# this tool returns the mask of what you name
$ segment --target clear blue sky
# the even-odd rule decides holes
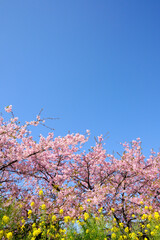
[[[112,150],[121,151],[120,142],[130,141],[138,137],[142,139],[143,152],[148,155],[152,147],[158,152],[160,145],[160,28],[160,0],[140,0],[82,0],[78,1],[72,0],[39,0],[15,1],[1,0],[0,7],[0,112],[6,106],[12,104],[15,115],[19,117],[21,121],[33,119],[42,107],[44,108],[43,116],[50,117],[59,117],[60,120],[50,121],[48,125],[55,128],[55,135],[64,136],[68,131],[84,133],[86,129],[90,129],[92,137],[109,132],[109,138],[106,142],[106,148],[111,154]],[[40,131],[46,136],[47,130],[43,128],[32,133],[36,135]]]

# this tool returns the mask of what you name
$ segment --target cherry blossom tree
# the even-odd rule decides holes
[[[6,123],[1,116],[0,121],[0,195],[5,198],[11,197],[23,201],[25,208],[29,207],[30,202],[34,200],[37,211],[42,202],[45,202],[48,212],[52,211],[57,215],[62,208],[64,216],[69,214],[72,217],[80,216],[86,211],[92,211],[92,213],[98,213],[99,208],[103,208],[103,213],[107,216],[111,211],[117,222],[123,221],[129,227],[131,222],[140,211],[141,205],[151,205],[155,210],[160,210],[160,191],[159,187],[160,179],[160,153],[151,152],[150,156],[147,160],[141,151],[141,142],[139,138],[130,144],[123,144],[124,150],[123,154],[117,158],[113,155],[107,154],[104,148],[102,136],[99,136],[97,141],[93,147],[88,151],[83,150],[83,145],[89,140],[89,130],[84,136],[78,133],[74,134],[69,134],[63,137],[54,137],[54,133],[49,133],[46,138],[41,135],[38,143],[34,141],[28,128],[31,125],[38,126],[42,120],[38,114],[36,121],[27,122],[22,126],[14,116]],[[6,112],[12,113],[12,106],[6,107]],[[39,190],[43,190],[43,194],[39,195]]]

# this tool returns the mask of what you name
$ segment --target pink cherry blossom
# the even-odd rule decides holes
[[[5,107],[5,111],[8,113],[10,113],[12,110],[12,105],[8,105],[10,106]]]

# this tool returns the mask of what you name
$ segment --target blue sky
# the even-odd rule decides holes
[[[118,143],[132,140],[141,137],[144,155],[148,156],[151,148],[158,152],[160,144],[160,67],[160,0],[136,0],[132,1],[124,0],[83,0],[79,1],[71,0],[63,0],[59,1],[53,0],[40,0],[15,1],[0,0],[0,7],[0,112],[6,106],[12,104],[15,115],[22,121],[34,119],[40,109],[44,107],[43,117],[57,117],[61,119],[48,122],[48,126],[55,128],[55,136],[64,136],[68,131],[84,133],[87,129],[91,129],[91,145],[95,136],[109,132],[106,142],[106,149],[110,153],[123,150]],[[33,131],[35,138],[40,132],[46,136],[48,129],[41,128]]]

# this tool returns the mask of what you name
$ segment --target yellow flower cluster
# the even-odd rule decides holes
[[[71,220],[71,217],[69,216],[65,216],[64,218],[64,222],[67,223]]]
[[[160,216],[158,212],[155,212],[154,214],[154,218],[157,220],[159,220],[160,218]]]
[[[36,204],[34,202],[31,202],[30,206],[32,207]]]
[[[28,218],[31,218],[32,212],[32,210],[28,210]]]
[[[2,230],[0,230],[0,239],[3,237],[4,231]]]
[[[46,210],[46,205],[44,204],[42,204],[41,207],[42,210]]]
[[[6,224],[9,222],[9,217],[5,215],[4,215],[2,219],[2,221],[5,225]]]
[[[38,229],[34,229],[33,233],[33,237],[39,236],[38,235],[41,233],[41,229],[39,227]]]
[[[55,215],[52,216],[52,221],[55,222],[56,220],[57,219]]]
[[[8,240],[12,239],[13,237],[13,236],[12,232],[10,232],[6,234]]]
[[[155,239],[159,239],[160,233],[160,212],[154,210],[152,206],[146,206],[142,201],[139,206],[140,208],[139,214],[136,209],[132,212],[136,214],[131,214],[131,219],[134,220],[129,226],[125,221],[120,221],[118,214],[119,214],[117,209],[111,208],[105,216],[105,208],[100,207],[95,214],[92,213],[90,207],[90,199],[87,200],[87,204],[76,206],[74,210],[78,210],[79,214],[74,219],[72,215],[63,216],[67,214],[66,213],[65,208],[59,208],[58,213],[56,207],[54,210],[54,214],[52,211],[48,214],[46,204],[45,203],[46,199],[42,198],[40,200],[44,200],[39,207],[38,212],[40,213],[38,221],[34,221],[37,213],[37,207],[35,206],[35,202],[30,202],[30,206],[31,208],[28,212],[28,218],[32,217],[33,223],[31,228],[27,235],[28,239],[35,240],[38,238],[46,239],[65,240],[74,240],[76,234],[78,237],[77,228],[73,226],[79,225],[79,228],[83,229],[82,235],[83,234],[82,238],[87,239],[104,240],[108,240],[107,234],[110,234],[110,240],[138,240],[142,239],[147,240],[148,238]],[[11,219],[9,214],[2,216],[1,222],[1,226],[5,229],[0,229],[0,239],[4,239],[9,240],[15,239],[14,232],[11,223]],[[18,232],[23,236],[26,231],[26,221],[28,220],[21,216],[17,225]],[[66,229],[60,228],[59,222],[63,221],[64,225]],[[40,190],[38,195],[43,196],[43,192],[44,191]],[[96,235],[99,232],[103,232],[103,236]],[[106,230],[106,220],[108,225]],[[73,228],[70,229],[71,225]]]
[[[89,214],[85,212],[84,215],[84,219],[86,222],[89,217]]]
[[[59,212],[61,214],[63,214],[63,209],[60,209]]]
[[[41,189],[39,192],[40,197],[41,196],[43,196],[43,191]]]

